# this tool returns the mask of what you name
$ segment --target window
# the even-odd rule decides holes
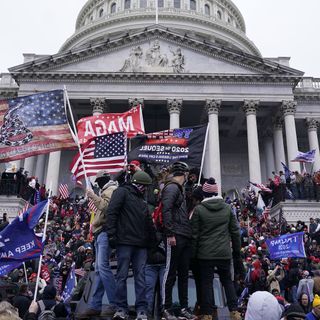
[[[99,17],[101,18],[103,16],[104,12],[103,8],[101,8],[99,12]]]
[[[207,3],[205,6],[205,15],[210,15],[210,7]]]
[[[164,0],[155,0],[158,1],[158,7],[159,7],[163,8],[164,6]]]
[[[221,21],[222,17],[221,10],[220,12],[218,9],[217,14],[218,17]]]
[[[181,1],[179,0],[174,0],[174,8],[181,8]]]
[[[146,8],[147,6],[147,0],[140,0],[140,8]]]
[[[116,3],[112,3],[110,12],[113,13],[117,12],[116,11]]]
[[[190,10],[196,10],[196,0],[190,0]]]
[[[124,7],[126,9],[130,9],[131,5],[131,0],[125,0]]]

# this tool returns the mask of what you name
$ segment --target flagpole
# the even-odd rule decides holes
[[[80,145],[76,127],[74,119],[73,114],[70,103],[66,86],[64,86],[64,90],[65,96],[69,111],[71,119],[74,132],[73,131],[73,136],[75,141],[77,145],[80,156],[80,160],[82,163],[85,179],[87,188],[90,189],[92,189],[90,184],[88,178],[84,162],[83,157],[83,153]]]
[[[207,126],[205,138],[203,150],[202,156],[200,169],[198,181],[198,185],[200,185],[200,184],[203,168],[205,155],[206,151],[206,147],[208,138],[209,130],[209,124],[208,122]]]
[[[23,266],[25,275],[26,284],[28,285],[28,279],[26,267],[25,262],[23,262]]]
[[[48,201],[46,210],[45,223],[42,238],[42,242],[44,245],[46,238],[46,233],[48,220],[50,203],[52,195],[52,183],[51,181],[50,185]],[[37,291],[38,291],[40,275],[42,263],[42,251],[39,259],[39,263],[37,275],[36,284],[35,290],[34,297],[33,301],[36,302],[37,296]]]

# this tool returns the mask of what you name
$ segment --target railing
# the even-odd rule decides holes
[[[0,87],[4,87],[8,88],[9,87],[16,88],[17,86],[17,84],[11,75],[12,74],[7,73],[4,73],[0,74]]]
[[[297,84],[296,89],[320,89],[320,78],[305,77]]]

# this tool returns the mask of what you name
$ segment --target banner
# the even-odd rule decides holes
[[[300,232],[298,233],[288,234],[275,238],[266,240],[267,245],[269,250],[271,260],[274,260],[291,257],[294,258],[305,258],[306,256],[304,245],[304,232]]]
[[[77,122],[77,126],[78,136],[80,144],[84,144],[85,143],[92,138],[102,136],[113,133],[122,132],[126,132],[128,138],[132,138],[138,134],[145,134],[144,125],[141,105],[140,107],[135,107],[124,113],[114,113],[102,114],[98,116],[94,116],[82,118]]]
[[[0,162],[7,162],[26,158],[31,156],[48,153],[54,151],[73,148],[75,144],[71,134],[67,119],[64,101],[64,94],[63,89],[47,92],[5,100],[0,100]]]
[[[129,161],[134,160],[155,164],[168,165],[176,161],[181,161],[185,162],[192,167],[200,167],[202,156],[207,125],[194,127],[174,129],[172,130],[168,130],[156,133],[152,133],[142,137],[137,137],[133,140],[132,145],[136,142],[139,146],[133,149],[128,155]]]

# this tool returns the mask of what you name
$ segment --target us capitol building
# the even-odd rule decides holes
[[[316,148],[316,159],[313,170],[320,169],[319,145],[317,129],[320,116],[320,79],[303,76],[304,72],[291,68],[288,57],[264,58],[257,47],[246,35],[245,21],[241,13],[231,0],[158,0],[158,11],[155,6],[155,0],[88,0],[78,15],[74,34],[64,42],[57,54],[24,54],[24,63],[10,68],[9,73],[0,75],[0,97],[5,98],[25,95],[62,88],[66,85],[76,119],[105,112],[124,112],[134,105],[142,102],[146,132],[153,132],[169,128],[186,127],[209,122],[210,128],[203,175],[215,177],[225,193],[246,186],[248,181],[265,182],[273,170],[282,170],[281,161],[288,163],[291,170],[301,171],[299,163],[290,162],[296,155],[298,150],[305,151]],[[76,151],[61,151],[32,157],[18,163],[41,181],[54,181],[54,192],[60,182],[71,183],[69,164]],[[297,202],[288,209],[296,212],[296,218],[314,216],[319,208],[316,203],[302,205]]]

